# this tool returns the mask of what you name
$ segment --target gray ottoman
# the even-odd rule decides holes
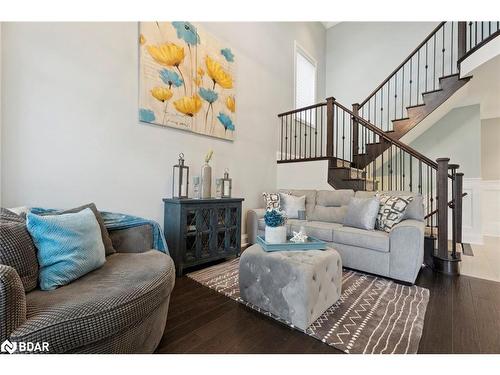
[[[342,278],[342,264],[340,256],[334,249],[301,251],[265,252],[260,245],[256,244],[245,250],[241,256],[239,267],[239,277],[240,295],[242,299],[283,319],[297,327],[304,330],[338,300],[341,294]]]

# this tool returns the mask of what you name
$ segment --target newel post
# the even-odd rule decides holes
[[[466,54],[466,50],[467,30],[466,32],[467,26],[467,22],[463,21],[459,21],[458,24],[458,32],[457,57],[458,61]]]
[[[437,192],[438,226],[438,245],[437,254],[441,259],[448,259],[448,168],[449,158],[440,158],[436,160],[438,165],[437,174]]]
[[[326,99],[327,103],[327,127],[326,138],[327,136],[326,143],[326,153],[328,157],[334,157],[334,107],[335,97],[330,97]]]
[[[455,178],[455,196],[454,198],[455,202],[456,222],[456,226],[455,230],[456,234],[456,239],[457,243],[462,243],[462,213],[463,191],[463,179],[464,173],[456,173]]]
[[[358,155],[359,139],[359,135],[358,137],[359,131],[359,126],[358,122],[355,117],[354,119],[353,117],[352,126],[352,151],[353,161],[355,155]],[[356,103],[352,105],[352,109],[353,113],[357,116],[359,116],[359,110],[360,106],[359,103]]]

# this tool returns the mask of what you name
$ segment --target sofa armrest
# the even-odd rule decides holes
[[[0,265],[0,343],[7,339],[14,330],[26,321],[26,298],[24,288],[20,278],[15,269],[9,266],[4,265]]]
[[[391,278],[411,283],[413,284],[423,263],[424,251],[424,234],[425,226],[423,221],[411,220],[404,220],[393,227],[389,235],[390,239],[390,265],[389,272]]]
[[[111,230],[109,233],[114,249],[119,253],[140,253],[153,249],[153,230],[151,225],[146,224],[125,229]]]
[[[256,239],[258,232],[258,220],[264,217],[266,209],[262,208],[263,209],[251,209],[247,211],[246,230],[247,230],[248,242],[250,244],[256,243]]]

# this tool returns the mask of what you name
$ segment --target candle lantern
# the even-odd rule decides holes
[[[221,197],[224,198],[229,198],[231,197],[232,183],[232,179],[230,178],[229,177],[228,169],[225,169],[224,176],[224,177],[222,180],[222,193]]]
[[[173,168],[172,193],[172,198],[188,198],[189,174],[189,167],[184,165],[184,154],[180,152],[179,157],[178,164],[174,165]]]

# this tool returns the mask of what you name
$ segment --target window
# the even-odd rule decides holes
[[[302,108],[316,103],[316,61],[299,45],[295,42],[295,108]],[[312,125],[314,122],[314,118],[310,116],[311,114],[304,112],[300,112],[300,121]]]

